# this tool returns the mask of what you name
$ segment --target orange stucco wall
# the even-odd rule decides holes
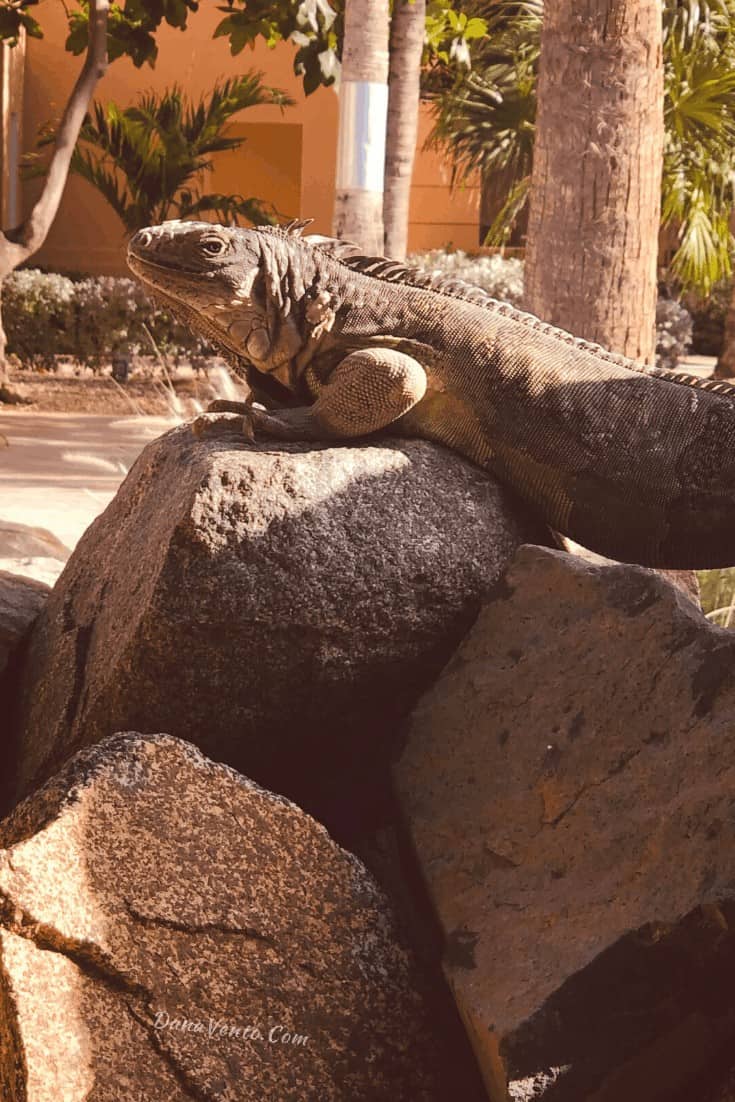
[[[233,75],[252,68],[264,71],[266,82],[288,91],[297,105],[282,112],[276,107],[257,107],[242,112],[233,127],[248,139],[240,151],[222,156],[205,186],[218,190],[234,190],[270,201],[285,215],[315,218],[314,231],[330,232],[334,189],[338,101],[335,89],[321,89],[306,98],[292,71],[293,48],[287,44],[270,51],[264,44],[232,58],[226,39],[213,39],[212,33],[222,16],[213,0],[205,0],[184,33],[164,26],[158,34],[159,55],[155,68],[136,69],[128,59],[115,60],[98,86],[97,98],[128,105],[140,90],[159,90],[178,81],[194,99],[209,91],[217,77]],[[70,177],[57,219],[36,261],[52,268],[98,273],[123,273],[123,226],[101,196],[82,179]],[[437,154],[420,151],[431,120],[422,108],[419,147],[412,191],[409,236],[410,251],[451,244],[462,247],[477,247],[479,189],[472,187],[450,193],[448,167]],[[32,149],[40,125],[58,116],[80,68],[80,60],[65,52],[66,24],[62,0],[43,0],[36,12],[45,34],[43,41],[29,40],[27,52],[23,125],[25,150]],[[38,184],[26,183],[24,199],[27,212]]]

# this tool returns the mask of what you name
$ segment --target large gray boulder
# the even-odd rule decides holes
[[[471,1037],[493,1102],[668,1102],[698,1098],[703,1075],[735,1035],[735,637],[709,624],[689,599],[653,571],[622,565],[596,566],[558,551],[524,547],[451,662],[415,710],[395,775],[398,794],[425,883],[445,936],[444,969]]]
[[[346,776],[364,778],[383,759],[397,724],[448,659],[529,526],[492,479],[451,452],[427,442],[384,440],[357,447],[325,447],[267,442],[252,446],[238,439],[196,439],[186,425],[148,445],[113,500],[80,541],[33,632],[21,688],[17,789],[26,792],[74,751],[117,730],[170,731],[322,814],[327,791],[347,791]]]
[[[435,1028],[414,961],[401,940],[388,901],[356,858],[338,847],[323,828],[294,805],[204,757],[192,746],[169,737],[123,734],[81,752],[0,826],[0,1097],[5,1102],[63,1102],[90,1098],[104,1102],[306,1102],[446,1102],[455,1079],[445,1036]]]

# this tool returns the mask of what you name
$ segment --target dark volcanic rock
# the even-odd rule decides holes
[[[407,823],[445,937],[444,968],[479,1058],[492,1102],[690,1102],[708,1067],[735,1039],[735,635],[709,625],[691,602],[653,571],[627,566],[594,566],[561,552],[525,547],[457,653],[416,709],[395,779]]]
[[[102,1102],[185,1102],[194,1098],[214,1102],[445,1102],[451,1093],[440,1077],[446,1055],[443,1037],[432,1028],[412,958],[401,943],[388,902],[359,861],[333,843],[326,830],[292,804],[204,757],[194,747],[170,737],[124,734],[80,752],[47,785],[24,802],[0,828],[0,1097],[8,1102],[98,1099]]]
[[[76,749],[118,730],[167,731],[194,742],[210,754],[323,814],[323,793],[347,786],[346,776],[364,777],[384,757],[396,726],[454,650],[527,528],[508,510],[501,490],[488,476],[450,452],[426,442],[385,440],[358,447],[315,447],[197,438],[184,426],[147,446],[110,506],[81,539],[33,633],[22,684],[18,789],[25,792]]]

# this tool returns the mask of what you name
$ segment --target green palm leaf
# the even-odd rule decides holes
[[[174,216],[189,217],[211,212],[224,221],[237,222],[242,218],[256,224],[274,222],[273,212],[262,201],[237,195],[200,194],[197,183],[203,173],[211,168],[213,154],[238,149],[245,139],[228,136],[223,130],[235,114],[249,107],[265,104],[287,107],[294,102],[283,92],[262,83],[262,74],[253,71],[217,82],[209,95],[196,102],[189,101],[182,88],[176,84],[160,93],[142,93],[135,104],[124,109],[112,102],[105,105],[96,102],[83,125],[71,169],[94,185],[111,205],[129,232]]]
[[[275,224],[276,218],[274,209],[256,198],[245,198],[239,195],[224,195],[217,192],[198,196],[190,194],[187,198],[182,194],[182,202],[179,211],[179,217],[184,218],[196,217],[202,214],[212,213],[216,215],[219,221],[228,224],[238,224],[241,217],[254,224]]]

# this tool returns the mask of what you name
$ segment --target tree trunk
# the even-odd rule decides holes
[[[402,260],[406,257],[411,183],[418,131],[421,58],[425,32],[426,0],[395,0],[390,26],[389,61],[389,95],[386,139],[385,186],[383,209],[386,256]]]
[[[333,229],[336,236],[355,240],[367,253],[380,254],[383,249],[383,198],[387,104],[389,0],[346,0],[342,61],[336,190]]]
[[[89,42],[82,69],[65,107],[57,132],[54,148],[42,191],[29,216],[20,226],[0,234],[0,291],[7,276],[41,247],[56,216],[68,175],[70,163],[79,132],[96,87],[107,68],[107,27],[109,11],[109,0],[90,0]],[[6,339],[0,315],[0,382],[7,379],[8,369],[5,355]]]
[[[546,5],[542,35],[538,93],[538,108],[526,259],[526,306],[545,320],[643,362],[654,362],[657,253],[663,148],[662,0],[557,0]]]

